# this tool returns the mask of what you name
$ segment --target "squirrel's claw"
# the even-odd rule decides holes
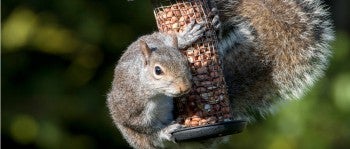
[[[212,23],[213,26],[215,30],[219,30],[221,27],[221,23],[219,17],[218,10],[215,8],[213,8],[209,14],[210,17],[213,18],[211,23]]]
[[[181,125],[177,123],[173,124],[172,124],[168,126],[161,130],[159,138],[160,137],[162,139],[164,139],[170,141],[175,142],[175,138],[173,138],[172,133],[176,130],[183,127],[181,126],[183,125]]]
[[[215,15],[212,21],[212,24],[215,30],[219,30],[221,27],[221,23],[219,19],[219,16],[217,15]]]
[[[202,37],[205,31],[205,29],[204,22],[198,23],[196,25],[195,20],[192,20],[187,26],[184,30],[184,31],[179,33],[177,36],[178,40],[179,48],[182,49],[190,45],[201,37]]]
[[[218,11],[217,8],[212,8],[208,15],[210,16],[208,17],[215,17],[213,16],[218,15]]]

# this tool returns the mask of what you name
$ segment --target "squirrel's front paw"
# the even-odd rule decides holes
[[[186,28],[185,28],[183,32],[181,32],[177,35],[179,47],[181,49],[185,48],[190,45],[201,37],[202,37],[205,30],[204,22],[198,23],[196,25],[195,20],[192,20],[190,24],[188,24]]]
[[[213,18],[211,23],[212,23],[213,26],[215,30],[219,30],[221,27],[221,23],[219,19],[218,10],[215,8],[213,8],[210,13],[210,17],[212,17]]]
[[[165,139],[166,140],[175,142],[174,137],[173,139],[172,133],[176,130],[180,128],[182,128],[182,126],[180,124],[176,123],[174,124],[172,124],[168,126],[161,130],[159,137],[162,139]]]

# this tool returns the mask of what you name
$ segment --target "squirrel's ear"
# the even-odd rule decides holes
[[[173,46],[177,48],[178,48],[178,40],[176,35],[174,35],[172,36],[173,40]]]
[[[145,59],[145,65],[147,65],[149,61],[149,58],[151,54],[151,50],[145,41],[141,40],[140,43],[140,45],[141,51]]]

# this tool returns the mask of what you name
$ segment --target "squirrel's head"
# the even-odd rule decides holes
[[[141,40],[140,43],[140,48],[144,61],[144,69],[143,73],[145,73],[143,80],[147,85],[152,86],[158,94],[162,94],[173,97],[177,97],[189,92],[191,88],[191,78],[192,76],[189,69],[187,61],[183,54],[176,48],[167,46],[149,47],[147,43]]]

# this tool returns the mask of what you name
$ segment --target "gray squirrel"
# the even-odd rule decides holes
[[[184,48],[189,46],[201,36],[206,28],[201,24],[197,24],[193,20],[182,33],[174,35],[169,35],[164,33],[156,32],[150,35],[146,35],[141,37],[136,41],[130,45],[120,59],[115,69],[114,79],[112,85],[112,89],[108,95],[107,104],[115,124],[132,147],[142,149],[148,149],[162,147],[164,140],[173,141],[171,133],[175,130],[181,127],[181,125],[173,122],[173,104],[172,97],[177,97],[189,92],[191,88],[191,76],[187,60],[182,53],[179,52],[179,48]]]
[[[215,7],[214,11],[213,24],[219,31],[219,40],[218,47],[230,99],[232,112],[235,119],[244,119],[251,122],[260,117],[264,117],[273,111],[273,106],[281,102],[300,98],[322,75],[328,64],[328,58],[331,54],[329,44],[333,39],[333,29],[327,10],[320,0],[208,0]],[[107,102],[110,112],[115,123],[130,145],[136,148],[156,148],[161,147],[164,140],[172,141],[171,132],[182,126],[173,123],[172,108],[172,98],[187,93],[191,85],[190,81],[191,76],[185,59],[178,50],[186,47],[199,38],[204,31],[204,27],[200,24],[191,23],[185,31],[176,35],[166,35],[158,32],[142,37],[128,47],[116,66],[114,78]],[[161,72],[167,70],[162,79],[157,77],[157,65]]]

